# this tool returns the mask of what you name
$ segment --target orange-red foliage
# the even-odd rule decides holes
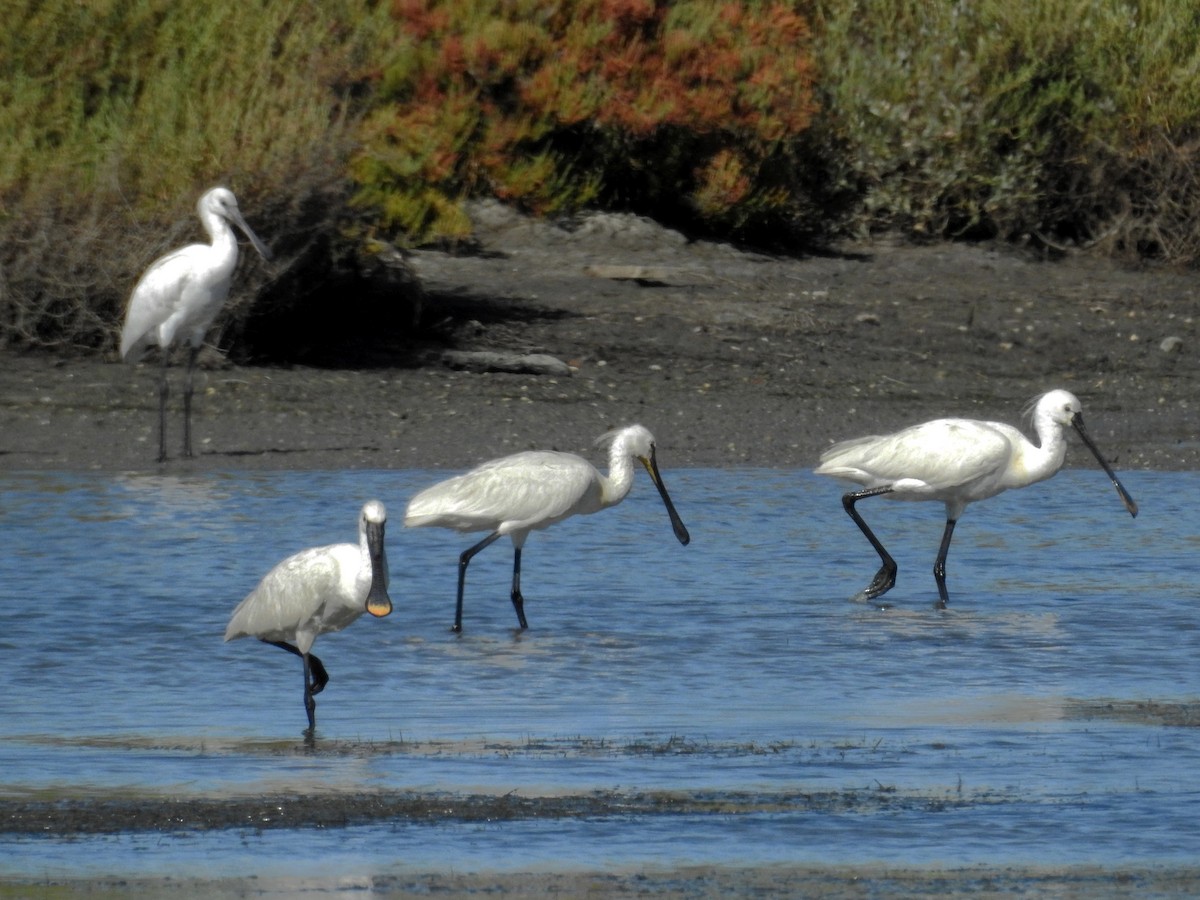
[[[481,191],[522,201],[534,209],[555,209],[585,201],[605,184],[634,169],[659,172],[662,190],[689,197],[703,215],[723,215],[742,204],[787,202],[775,165],[771,185],[760,184],[759,169],[786,142],[804,133],[816,111],[807,22],[791,3],[636,0],[580,0],[555,4],[525,0],[393,0],[391,11],[398,27],[397,54],[405,76],[390,84],[364,131],[373,165],[360,167],[359,178],[393,179],[392,190],[404,191],[404,179],[420,178],[422,193],[432,185],[452,196]],[[398,153],[407,157],[405,166],[377,165]],[[453,137],[442,141],[432,132],[440,127]],[[371,140],[388,142],[383,152]]]

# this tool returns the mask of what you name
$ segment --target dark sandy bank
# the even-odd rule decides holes
[[[1019,421],[1027,400],[1049,388],[1064,387],[1080,395],[1091,434],[1118,468],[1194,468],[1197,463],[1197,299],[1194,276],[1170,270],[1126,267],[1085,256],[1048,260],[1013,248],[959,244],[915,245],[881,241],[810,256],[778,257],[685,238],[632,216],[596,215],[566,227],[536,223],[486,205],[476,210],[479,244],[470,254],[416,251],[409,260],[425,291],[420,328],[400,334],[368,334],[345,348],[329,367],[246,367],[227,365],[214,353],[202,374],[195,415],[196,460],[167,462],[167,469],[460,467],[524,448],[557,448],[592,454],[591,441],[610,426],[639,420],[656,434],[663,466],[811,466],[828,442],[947,414]],[[129,367],[114,360],[65,358],[0,351],[0,469],[155,470],[157,364]],[[174,454],[181,440],[177,369],[167,445]],[[1090,464],[1077,446],[1067,463]]]

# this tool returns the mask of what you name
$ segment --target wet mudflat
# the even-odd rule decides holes
[[[694,240],[631,216],[594,215],[568,226],[538,222],[489,206],[476,209],[476,252],[416,251],[410,260],[427,296],[414,328],[394,333],[373,328],[336,347],[296,347],[296,365],[232,366],[214,352],[204,353],[195,412],[198,459],[169,471],[462,468],[498,455],[530,448],[584,451],[607,427],[642,421],[675,465],[812,467],[829,441],[885,431],[946,414],[1019,422],[1027,400],[1056,387],[1078,394],[1093,435],[1120,469],[1200,468],[1195,384],[1200,376],[1200,296],[1192,273],[1079,256],[1055,260],[1003,245],[908,244],[888,239],[784,257]],[[158,363],[122,366],[114,353],[78,358],[0,351],[0,471],[123,471],[154,470]],[[465,367],[458,359],[475,354],[552,356],[571,375]],[[173,455],[180,443],[180,372],[175,372],[168,447]]]

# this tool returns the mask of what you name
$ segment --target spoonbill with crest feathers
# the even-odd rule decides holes
[[[343,629],[367,612],[376,617],[387,616],[393,608],[387,589],[389,579],[384,539],[386,511],[382,503],[373,499],[362,506],[358,524],[359,543],[345,543],[305,549],[279,562],[234,610],[224,635],[225,642],[249,635],[299,656],[303,664],[305,707],[309,725],[306,734],[311,739],[315,726],[315,695],[322,691],[330,678],[320,659],[309,651],[318,635]]]
[[[855,599],[877,599],[895,584],[897,565],[854,507],[858,501],[875,495],[904,500],[937,500],[945,503],[947,521],[933,571],[942,608],[948,601],[944,565],[956,523],[969,503],[989,498],[1008,489],[1024,487],[1052,477],[1063,466],[1066,450],[1065,427],[1072,426],[1106,472],[1131,516],[1137,516],[1137,505],[1118,479],[1084,428],[1080,401],[1066,390],[1052,390],[1034,401],[1032,417],[1039,444],[1035,445],[1017,429],[1004,423],[957,418],[937,419],[884,436],[869,436],[837,443],[823,454],[815,473],[847,479],[865,487],[843,495],[843,506],[879,555],[883,565],[870,583]]]
[[[190,424],[194,369],[198,352],[207,331],[226,300],[239,253],[236,238],[229,223],[237,225],[264,259],[270,259],[270,252],[245,222],[233,193],[225,187],[215,187],[201,196],[195,208],[211,240],[209,244],[191,244],[160,257],[144,272],[131,294],[121,335],[120,354],[126,362],[138,362],[150,345],[158,346],[161,357],[159,392],[159,463],[166,459],[165,430],[165,410],[168,393],[167,364],[171,350],[178,341],[189,346],[184,394],[184,457],[192,457]]]
[[[632,425],[604,434],[596,444],[609,444],[609,475],[602,475],[592,464],[575,454],[553,451],[526,451],[487,462],[467,473],[449,479],[424,490],[410,500],[405,517],[406,527],[441,526],[464,532],[489,531],[488,536],[462,553],[459,559],[456,613],[453,631],[461,631],[466,570],[472,557],[502,536],[510,535],[514,549],[511,598],[521,629],[527,628],[520,583],[521,551],[530,531],[543,529],[573,515],[590,514],[620,503],[628,494],[633,483],[635,459],[642,463],[660,493],[677,539],[686,546],[691,538],[672,502],[658,470],[654,437],[644,426]]]

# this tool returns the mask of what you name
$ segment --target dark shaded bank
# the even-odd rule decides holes
[[[216,362],[204,371],[196,405],[197,460],[167,462],[172,471],[236,468],[346,468],[463,467],[497,455],[533,447],[575,450],[593,456],[591,441],[610,426],[639,420],[657,435],[663,466],[810,466],[831,440],[886,430],[944,414],[1018,421],[1029,398],[1056,386],[1079,394],[1091,432],[1118,468],[1195,468],[1198,461],[1196,386],[1199,370],[1196,280],[1186,272],[1129,268],[1084,256],[1049,262],[1009,248],[954,244],[919,246],[882,241],[823,256],[782,258],[694,241],[633,217],[596,215],[567,228],[528,221],[493,206],[477,208],[479,246],[468,256],[420,250],[409,260],[425,289],[420,331],[368,331],[326,354],[306,350],[322,366],[245,367]],[[157,364],[128,367],[112,360],[64,359],[6,351],[0,354],[0,469],[154,470]],[[180,445],[179,390],[176,379],[167,444],[172,453]],[[1075,448],[1067,464],[1090,464]]]

